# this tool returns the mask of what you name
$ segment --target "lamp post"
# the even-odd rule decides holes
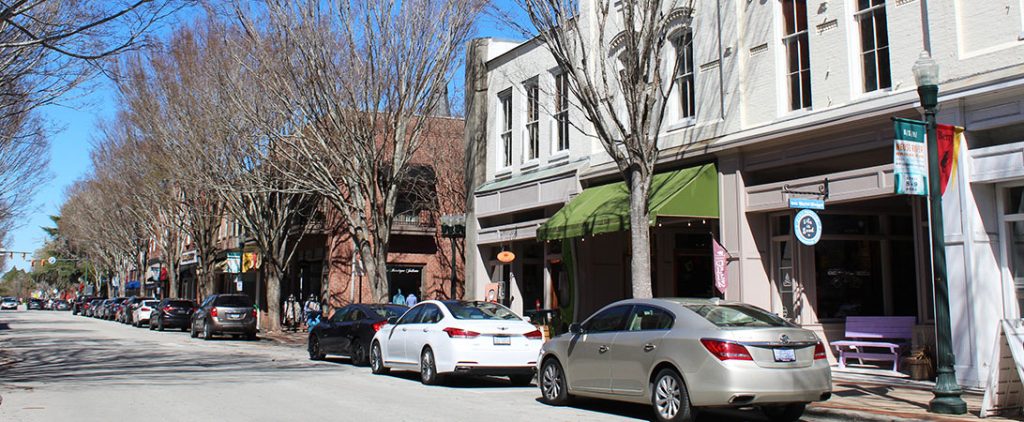
[[[966,403],[960,398],[962,391],[956,380],[954,365],[955,359],[952,349],[951,322],[949,310],[949,295],[947,277],[941,191],[941,178],[939,165],[935,115],[937,107],[939,69],[938,65],[925,50],[912,67],[925,116],[927,136],[928,172],[931,238],[937,357],[937,376],[932,399],[929,404],[929,411],[933,413],[948,414],[965,414],[967,410]]]
[[[457,290],[457,277],[456,270],[457,266],[456,255],[456,239],[465,237],[465,228],[466,218],[465,214],[454,214],[450,215],[442,215],[441,220],[442,236],[450,239],[451,243],[451,278],[450,295],[449,299],[456,300]]]

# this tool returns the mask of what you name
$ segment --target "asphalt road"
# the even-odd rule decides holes
[[[35,311],[0,311],[0,422],[149,420],[156,421],[290,421],[294,420],[445,421],[497,420],[506,421],[564,421],[649,420],[651,412],[648,406],[585,399],[571,407],[552,407],[538,402],[539,394],[537,387],[511,387],[506,380],[494,378],[459,379],[444,387],[430,387],[419,384],[417,373],[373,376],[368,368],[354,367],[343,359],[311,362],[303,349],[281,345],[267,340],[254,341],[190,339],[188,333],[150,331],[116,323],[75,316],[67,312]],[[760,413],[750,411],[731,411],[702,414],[700,421],[761,421]]]

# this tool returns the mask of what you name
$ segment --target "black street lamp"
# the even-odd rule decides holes
[[[456,256],[456,239],[465,237],[466,222],[466,218],[465,214],[455,214],[451,215],[442,215],[441,220],[442,236],[450,239],[451,243],[451,280],[450,295],[449,299],[453,300],[457,300],[457,278],[456,269],[457,265]]]
[[[936,128],[936,118],[939,71],[938,65],[925,50],[912,67],[918,89],[921,105],[924,110],[927,135],[929,199],[932,255],[937,359],[937,376],[932,399],[929,404],[929,411],[933,413],[948,414],[965,414],[968,408],[960,396],[962,391],[956,380],[954,365],[955,358],[953,353],[944,236],[941,190],[941,185]]]

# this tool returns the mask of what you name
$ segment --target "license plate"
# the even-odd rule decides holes
[[[242,316],[242,314],[240,313],[229,313],[228,316],[231,319],[240,319]]]
[[[795,353],[793,349],[773,349],[775,361],[778,362],[795,362],[796,360]]]
[[[511,338],[508,336],[497,336],[493,337],[493,344],[496,345],[510,345],[511,343]]]

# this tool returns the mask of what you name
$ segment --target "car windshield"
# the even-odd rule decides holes
[[[519,320],[522,319],[510,310],[500,305],[488,302],[444,302],[454,318],[461,320]]]
[[[168,306],[189,308],[194,306],[192,302],[191,301],[181,300],[177,300],[175,301],[170,301],[168,302]]]
[[[370,310],[374,312],[378,316],[384,319],[387,319],[393,317],[400,317],[408,308],[400,306],[376,306],[374,307],[370,307]]]
[[[715,325],[721,327],[788,327],[792,325],[778,316],[748,305],[736,304],[686,304],[685,307],[693,311]]]
[[[251,300],[247,296],[235,295],[231,295],[229,296],[221,296],[216,299],[215,306],[232,307],[253,307]]]

